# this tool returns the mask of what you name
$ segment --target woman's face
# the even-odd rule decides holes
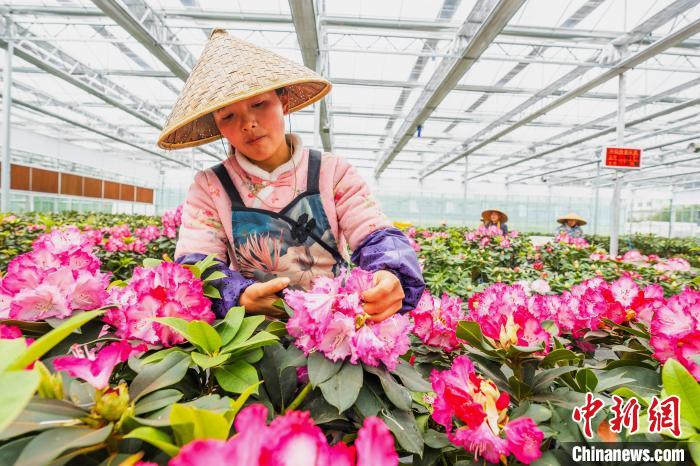
[[[575,226],[576,226],[576,220],[568,219],[567,222],[568,226],[572,228]]]
[[[491,223],[498,223],[500,216],[498,213],[494,212],[493,211],[490,215],[490,219]]]
[[[264,162],[281,156],[286,157],[288,152],[285,140],[284,116],[288,109],[286,93],[279,96],[275,91],[270,91],[229,105],[213,112],[214,119],[222,135],[241,153],[254,162]]]

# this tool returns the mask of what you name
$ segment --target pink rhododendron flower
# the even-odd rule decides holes
[[[147,350],[147,346],[143,344],[133,347],[127,341],[119,341],[102,348],[99,352],[82,350],[79,347],[73,348],[74,356],[66,356],[58,357],[53,360],[54,369],[67,371],[71,376],[81,378],[99,390],[106,388],[109,384],[109,379],[116,365],[129,359],[130,356],[137,353],[141,353]]]
[[[359,361],[376,367],[381,362],[392,371],[398,362],[398,357],[407,351],[410,344],[409,335],[412,325],[406,315],[396,314],[381,322],[369,321],[362,307],[361,293],[372,287],[372,273],[355,267],[350,273],[346,271],[336,278],[321,277],[315,280],[309,292],[297,290],[285,290],[285,301],[295,312],[286,325],[289,334],[294,337],[296,346],[304,351],[307,355],[313,351],[319,351],[333,361],[349,359],[354,364]]]
[[[40,236],[33,242],[33,251],[16,257],[8,264],[7,272],[0,282],[0,318],[8,318],[31,321],[42,320],[53,317],[62,319],[70,316],[76,310],[92,310],[103,306],[107,297],[108,275],[99,271],[100,261],[92,252],[94,244],[78,228],[70,226]]]
[[[700,382],[700,365],[696,360],[700,354],[700,292],[686,288],[683,292],[668,299],[667,303],[656,310],[651,321],[651,333],[650,344],[655,349],[654,356],[662,363],[671,358],[677,359],[680,363],[684,365],[695,378]]]
[[[554,241],[557,243],[565,244],[575,247],[573,248],[579,249],[590,246],[589,242],[583,238],[574,238],[564,233],[557,235]]]
[[[506,437],[508,450],[520,461],[525,464],[529,464],[534,461],[540,458],[542,453],[540,449],[544,436],[543,432],[537,428],[536,423],[530,418],[524,417],[512,420],[504,426],[504,430]]]
[[[456,327],[460,320],[466,320],[466,314],[462,309],[462,300],[458,298],[452,298],[444,293],[441,299],[433,296],[426,290],[414,310],[410,314],[414,322],[414,333],[427,345],[438,347],[451,351],[459,346],[460,342],[456,335]]]
[[[111,287],[109,301],[119,307],[107,311],[104,318],[105,322],[115,327],[117,336],[129,339],[138,339],[149,343],[170,346],[183,342],[184,338],[177,332],[152,320],[158,317],[177,317],[188,321],[201,320],[210,323],[216,318],[211,309],[211,301],[203,295],[203,282],[194,276],[190,270],[178,264],[165,261],[152,268],[136,267],[128,285],[122,288]]]
[[[197,440],[183,447],[177,456],[170,460],[169,466],[206,466],[229,464],[252,466],[398,466],[398,456],[395,450],[393,438],[383,421],[375,417],[365,418],[363,426],[359,429],[355,445],[349,446],[341,442],[333,446],[329,445],[321,429],[316,425],[308,412],[290,411],[274,419],[268,427],[266,421],[268,412],[266,406],[259,404],[253,404],[240,411],[234,422],[237,434],[227,441],[213,440]]]
[[[643,262],[647,260],[647,257],[643,255],[637,250],[632,250],[628,251],[623,255],[622,260],[628,262]]]
[[[467,356],[459,356],[454,361],[450,369],[443,371],[433,371],[430,378],[435,395],[432,418],[444,427],[451,442],[475,454],[476,458],[482,457],[495,465],[512,453],[520,460],[528,464],[541,456],[540,450],[543,434],[530,418],[522,418],[512,421],[508,420],[509,397],[505,392],[501,393],[493,382],[477,374],[472,363]],[[454,421],[460,422],[455,426]]]
[[[18,327],[8,325],[0,324],[0,339],[14,339],[21,338],[23,335],[21,331]]]
[[[177,208],[173,210],[169,210],[164,212],[161,219],[163,227],[163,234],[169,238],[175,238],[177,234],[182,221],[182,209],[183,207],[181,203]]]

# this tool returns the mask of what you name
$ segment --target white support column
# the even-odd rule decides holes
[[[463,182],[464,184],[463,191],[464,189],[464,202],[465,202],[463,210],[464,220],[465,227],[468,223],[469,217],[467,210],[468,194],[468,187],[469,165],[469,157],[465,157],[464,178]]]
[[[674,202],[675,194],[676,189],[672,187],[671,191],[669,219],[668,236],[670,238],[672,237],[674,224],[675,223],[676,205]]]
[[[614,189],[612,203],[610,245],[609,255],[613,258],[617,256],[618,252],[618,244],[620,212],[620,205],[621,201],[620,197],[621,185],[621,173],[617,172],[615,178]],[[618,106],[617,137],[616,144],[619,148],[624,145],[625,111],[626,81],[626,75],[623,73],[619,75]]]
[[[4,81],[3,98],[3,123],[2,146],[2,175],[0,181],[0,211],[4,212],[8,212],[10,204],[9,199],[10,195],[11,173],[10,161],[11,145],[10,135],[11,119],[11,104],[12,98],[11,94],[12,82],[12,59],[14,51],[12,20],[8,17],[7,22],[7,31],[9,36],[7,40],[5,67],[3,77]]]
[[[599,220],[599,205],[600,183],[600,167],[601,163],[600,158],[597,163],[596,173],[595,188],[595,196],[593,216],[593,234],[596,235],[598,234]]]

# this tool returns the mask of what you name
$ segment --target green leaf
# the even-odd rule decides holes
[[[381,402],[368,386],[364,385],[361,388],[357,399],[355,405],[360,412],[364,417],[377,416],[382,407],[382,403]]]
[[[230,353],[232,355],[239,355],[252,349],[271,345],[279,341],[278,337],[265,331],[260,331],[246,341],[236,343],[232,342],[226,347],[222,349],[222,352]]]
[[[339,361],[334,362],[327,358],[322,354],[318,352],[315,352],[309,355],[307,364],[310,382],[315,386],[317,386],[329,379],[341,369],[343,362]]]
[[[162,361],[146,366],[133,380],[130,387],[130,395],[133,400],[137,400],[147,394],[176,383],[183,379],[189,367],[191,361],[188,354],[181,352],[175,352],[167,355]]]
[[[278,337],[282,337],[287,335],[286,324],[280,321],[273,321],[268,324],[265,330],[269,333],[274,335]]]
[[[65,321],[60,327],[52,330],[35,341],[18,357],[8,366],[7,370],[20,370],[24,369],[40,358],[75,330],[91,320],[103,314],[104,310],[95,310],[78,314]]]
[[[241,359],[251,364],[255,364],[259,362],[264,356],[264,352],[262,348],[256,348],[240,355]]]
[[[533,391],[538,392],[542,390],[548,390],[556,379],[562,375],[570,372],[577,371],[579,367],[573,366],[564,366],[562,367],[558,367],[541,371],[534,377],[533,386]]]
[[[257,393],[258,374],[254,366],[243,361],[236,361],[235,363],[213,369],[214,374],[220,386],[229,393],[243,393],[252,385],[256,385],[256,389],[254,393]]]
[[[700,464],[700,434],[696,434],[688,439],[688,449],[694,464]]]
[[[142,359],[131,359],[134,361],[138,361],[139,365],[139,370],[135,372],[140,372],[144,366],[163,360],[168,354],[175,352],[180,352],[184,354],[183,350],[178,347],[172,347],[155,352]]]
[[[34,437],[26,446],[17,460],[14,466],[35,466],[48,464],[66,450],[94,445],[105,441],[109,436],[112,431],[113,426],[110,424],[98,430],[85,427],[65,427],[57,428],[45,431]]]
[[[37,389],[40,381],[40,377],[38,373],[33,371],[7,371],[0,374],[0,432],[3,432],[6,427],[18,416],[29,402]]]
[[[219,366],[225,363],[230,358],[230,354],[220,354],[216,356],[211,356],[192,351],[191,355],[193,362],[203,369],[208,369],[212,367]]]
[[[163,261],[159,259],[151,258],[145,258],[143,261],[143,267],[146,268],[154,268],[159,266]]]
[[[381,415],[387,426],[391,431],[402,448],[408,452],[422,455],[424,444],[423,437],[419,431],[414,418],[411,412],[403,411],[395,409],[389,412],[383,412]]]
[[[363,365],[364,369],[378,377],[386,395],[395,406],[401,410],[410,411],[412,405],[410,393],[406,388],[396,382],[390,373],[384,368]]]
[[[221,325],[218,329],[218,331],[222,341],[222,345],[226,345],[235,337],[239,330],[245,316],[245,311],[243,307],[232,307],[226,315]]]
[[[259,325],[265,320],[265,316],[261,315],[254,316],[245,317],[242,322],[238,331],[235,336],[228,345],[237,345],[248,340],[253,334]]]
[[[458,323],[456,333],[457,337],[468,342],[473,346],[479,348],[483,348],[485,345],[483,334],[479,325],[477,322],[469,321],[462,321]]]
[[[207,270],[209,268],[217,262],[216,256],[212,254],[205,258],[195,263],[194,266],[200,271],[201,271],[199,276],[203,275]]]
[[[212,285],[207,283],[203,288],[203,294],[208,297],[210,298],[217,299],[221,299],[221,295],[218,289]]]
[[[546,355],[540,363],[544,366],[549,366],[553,365],[558,362],[565,361],[576,361],[580,359],[578,355],[572,351],[568,349],[555,349]]]
[[[206,282],[207,282],[216,280],[227,277],[227,275],[220,271],[214,271],[201,281]]]
[[[200,321],[191,321],[187,323],[186,331],[189,336],[188,340],[192,343],[201,348],[209,354],[215,354],[221,347],[221,338],[214,328],[206,322]]]
[[[4,339],[0,340],[0,354],[2,354],[2,358],[0,358],[0,373],[5,370],[6,367],[20,356],[25,351],[27,347],[25,338],[19,338],[15,339]]]
[[[529,396],[532,392],[532,388],[527,384],[521,381],[515,376],[511,376],[508,380],[510,386],[514,396],[517,400],[521,400]]]
[[[441,449],[447,447],[451,443],[446,434],[441,432],[438,432],[432,429],[428,429],[423,436],[424,444],[432,448]]]
[[[432,391],[432,385],[426,380],[422,376],[416,369],[404,360],[400,360],[393,373],[398,376],[401,381],[403,382],[404,386],[410,390],[418,392],[428,392]]]
[[[27,445],[34,437],[23,437],[3,444],[0,448],[0,465],[14,465],[17,459]]]
[[[598,384],[598,379],[595,374],[591,369],[586,368],[579,370],[576,374],[576,381],[579,387],[581,392],[593,392]]]
[[[183,393],[174,389],[163,389],[142,398],[135,406],[134,412],[136,415],[140,415],[158,410],[171,405],[177,402],[183,397]]]
[[[695,429],[700,429],[700,385],[688,371],[684,366],[674,359],[668,359],[664,365],[662,372],[663,385],[666,392],[669,396],[676,395],[680,400],[680,404],[681,416],[689,422]]]
[[[46,399],[37,397],[33,397],[14,421],[1,432],[0,441],[30,432],[71,425],[82,424],[81,418],[89,414],[85,411],[78,408],[73,404],[62,400]]]
[[[189,341],[191,341],[191,338],[187,331],[187,327],[188,321],[180,318],[172,317],[162,317],[160,318],[153,318],[152,320],[159,323],[167,326],[175,330],[185,338]]]
[[[229,413],[229,421],[232,422],[235,417],[240,410],[251,395],[258,392],[258,388],[262,381],[258,381],[257,383],[251,385],[242,392],[239,397],[231,401],[231,409]]]
[[[363,382],[363,371],[361,365],[356,365],[345,362],[339,372],[334,375],[329,379],[319,385],[324,398],[341,413],[350,408],[356,401]]]
[[[201,409],[191,406],[184,405],[178,403],[173,406],[170,413],[170,422],[177,441],[179,445],[184,445],[195,439],[206,439],[211,438],[221,440],[227,440],[230,429],[230,423],[224,415],[205,409]]]
[[[176,456],[179,452],[179,448],[173,444],[173,441],[167,433],[152,427],[138,427],[123,437],[126,439],[139,439],[148,443],[158,448],[171,457]]]

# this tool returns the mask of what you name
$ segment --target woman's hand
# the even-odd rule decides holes
[[[288,277],[279,277],[266,282],[253,284],[246,288],[240,298],[240,305],[243,306],[248,314],[262,314],[273,317],[282,318],[287,315],[285,311],[274,306],[273,303],[280,298],[275,294],[288,286],[290,281]]]
[[[370,315],[369,320],[377,322],[383,321],[400,310],[404,296],[404,291],[398,278],[391,272],[384,270],[379,270],[373,274],[373,287],[363,292],[362,297],[364,302],[363,307],[366,313]]]

